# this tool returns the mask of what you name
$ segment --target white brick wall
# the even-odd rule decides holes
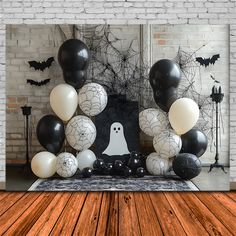
[[[236,111],[236,88],[234,80],[236,68],[236,16],[235,12],[236,6],[236,1],[232,0],[191,0],[187,1],[175,0],[161,0],[157,1],[145,0],[109,0],[105,1],[99,0],[82,1],[76,0],[33,0],[29,1],[17,0],[2,0],[0,3],[0,14],[1,18],[0,35],[0,52],[1,56],[0,63],[0,83],[1,87],[0,104],[0,143],[1,147],[0,154],[0,181],[4,181],[5,169],[4,165],[5,155],[5,87],[5,69],[4,65],[5,47],[5,24],[74,24],[96,24],[100,23],[127,24],[135,23],[176,24],[231,24],[230,31],[231,38],[230,39],[230,84],[231,92],[230,96],[231,106],[231,115]],[[230,118],[230,157],[232,166],[231,177],[231,181],[236,181],[236,119],[232,115]],[[121,9],[116,12],[112,9]],[[79,13],[75,12],[77,8]]]

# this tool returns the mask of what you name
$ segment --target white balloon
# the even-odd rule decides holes
[[[176,132],[176,133],[180,135],[184,134],[194,127],[198,120],[199,116],[199,108],[197,104],[191,99],[187,98],[181,98],[177,100],[171,105],[169,112],[169,120],[172,127]]]
[[[174,133],[175,132],[171,130],[167,130],[154,137],[153,142],[153,144],[154,148],[158,155],[159,156],[162,158],[166,158],[167,159],[177,155],[181,149],[182,145],[182,141],[180,137]]]
[[[57,161],[56,165],[57,169],[57,174],[61,176],[66,178],[71,177],[76,173],[78,167],[78,163],[76,158],[73,154],[66,152],[62,152],[64,153],[60,153],[57,157]]]
[[[53,89],[50,94],[50,104],[53,110],[59,118],[60,118],[64,121],[67,121],[71,119],[77,108],[78,104],[78,95],[76,91],[71,85],[65,84],[60,84],[53,88]]]
[[[92,121],[92,120],[85,116],[80,115],[74,117],[68,122],[65,133],[68,142],[74,149],[79,150],[84,150],[89,148],[94,143],[96,136],[96,128]]]
[[[86,150],[79,152],[76,157],[78,162],[78,167],[81,172],[84,168],[90,167],[88,168],[93,168],[93,164],[96,159],[96,157],[94,153],[90,150]]]
[[[153,108],[149,108],[139,113],[139,125],[141,130],[146,134],[153,137],[156,135],[157,135],[168,127],[169,122],[166,114],[160,110]]]
[[[50,152],[44,151],[36,154],[33,158],[31,162],[31,168],[34,174],[40,178],[48,178],[52,176],[56,173],[56,156]]]
[[[97,115],[102,112],[105,108],[107,104],[108,99],[107,94],[105,90],[100,84],[94,83],[88,83],[81,88],[79,92],[78,99],[79,105],[81,109],[85,114],[89,116],[93,116]]]
[[[152,153],[147,157],[146,162],[146,167],[148,172],[152,175],[164,175],[169,171],[170,167],[170,163],[168,159],[162,158],[156,153]]]

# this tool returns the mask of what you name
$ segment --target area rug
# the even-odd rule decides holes
[[[110,176],[93,176],[90,178],[81,178],[76,177],[68,179],[57,178],[45,179],[38,179],[27,191],[200,191],[191,181],[185,181],[173,176],[169,177],[157,176],[146,176],[142,178],[125,178]]]

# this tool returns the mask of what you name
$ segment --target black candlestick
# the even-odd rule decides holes
[[[25,121],[26,125],[25,130],[26,128],[25,132],[26,136],[25,134],[26,148],[26,161],[25,166],[27,169],[30,165],[29,156],[29,117],[31,114],[31,108],[32,107],[24,105],[26,106],[21,107],[22,111],[22,113],[25,117]]]
[[[224,95],[221,91],[221,85],[218,89],[216,86],[213,86],[212,89],[212,94],[209,96],[211,97],[213,102],[215,102],[216,106],[216,150],[215,161],[214,163],[210,165],[210,168],[209,173],[214,167],[219,168],[220,168],[226,173],[225,169],[223,164],[219,164],[219,144],[218,140],[219,136],[218,132],[219,130],[219,102],[220,104],[223,100]]]

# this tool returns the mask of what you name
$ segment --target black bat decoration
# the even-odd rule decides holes
[[[39,70],[43,71],[47,68],[49,68],[54,60],[54,57],[51,57],[49,58],[45,61],[40,62],[34,61],[28,61],[28,62],[31,68],[32,66],[35,70]]]
[[[205,66],[206,67],[210,65],[208,64],[213,64],[213,66],[218,59],[219,57],[220,59],[220,54],[215,54],[217,55],[214,55],[210,58],[206,58],[198,57],[197,56],[196,61],[200,63],[201,66]]]
[[[221,83],[219,81],[215,79],[212,75],[210,75],[211,79],[216,83]]]
[[[29,83],[30,85],[41,86],[45,85],[50,82],[50,79],[47,79],[40,81],[39,82],[34,80],[29,79],[28,78],[27,83]]]

